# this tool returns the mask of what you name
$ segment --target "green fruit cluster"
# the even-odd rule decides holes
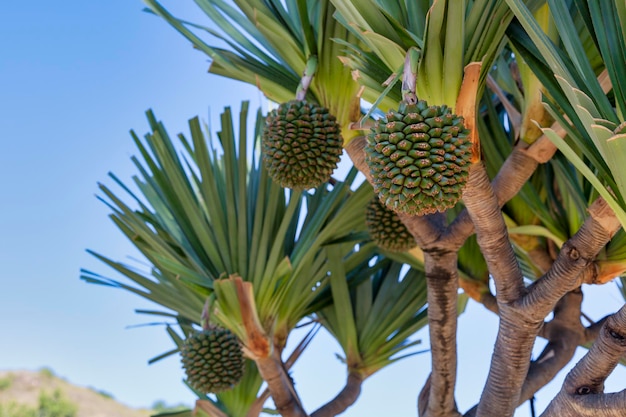
[[[180,350],[183,367],[185,371],[189,385],[201,393],[217,393],[232,388],[241,380],[244,371],[245,361],[238,339],[231,331],[217,326],[194,334],[186,339]]]
[[[417,246],[416,241],[402,222],[396,213],[388,209],[380,203],[379,197],[375,196],[368,205],[366,211],[366,224],[370,235],[373,241],[380,247],[387,250],[395,252],[405,252]]]
[[[366,160],[373,178],[375,191],[388,208],[395,211],[415,215],[421,215],[444,211],[454,206],[460,198],[462,190],[467,181],[471,154],[471,144],[462,117],[452,114],[448,106],[430,106],[424,101],[420,100],[415,104],[401,103],[397,111],[391,111],[384,117],[378,121],[367,137]]]
[[[329,180],[339,161],[343,148],[343,140],[340,129],[335,117],[324,107],[304,101],[294,100],[282,104],[270,112],[266,119],[266,125],[262,135],[262,151],[264,165],[272,179],[284,187],[299,190],[315,188]]]

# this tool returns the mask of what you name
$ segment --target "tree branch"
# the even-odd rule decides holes
[[[365,152],[365,147],[367,143],[367,140],[365,136],[357,136],[345,145],[344,149],[350,158],[353,164],[365,177],[367,181],[371,184],[373,184],[372,176],[369,168],[365,160],[366,155]]]
[[[590,215],[576,234],[565,243],[550,270],[530,287],[528,293],[521,302],[521,307],[528,316],[535,320],[542,320],[554,307],[557,301],[566,293],[581,285],[581,272],[591,265],[599,252],[619,229],[621,225],[608,205],[602,198],[598,198],[589,208]]]
[[[310,415],[313,417],[333,417],[344,412],[349,407],[355,403],[361,392],[361,388],[364,378],[359,372],[350,372],[348,375],[346,385],[336,397]]]
[[[478,242],[496,286],[498,304],[507,303],[514,301],[524,294],[525,290],[522,273],[509,240],[507,229],[500,209],[500,205],[490,183],[483,163],[475,163],[470,168],[470,177],[464,193],[463,199],[470,217],[475,226]]]
[[[603,326],[598,338],[592,347],[583,358],[570,372],[566,378],[560,392],[549,405],[541,417],[549,417],[556,416],[563,417],[577,416],[586,417],[618,417],[623,416],[626,409],[626,390],[611,394],[603,394],[605,380],[615,368],[620,359],[626,352],[626,304],[618,312],[608,318]]]
[[[513,129],[515,139],[519,138],[522,121],[522,116],[519,110],[509,101],[501,87],[497,83],[494,78],[488,74],[486,82],[487,86],[494,92],[505,109],[508,115],[510,123]]]
[[[259,417],[263,410],[264,403],[270,398],[270,393],[268,389],[265,389],[256,399],[251,406],[246,415],[246,417]]]
[[[410,215],[403,213],[396,213],[403,223],[416,240],[416,241],[421,250],[446,250],[444,245],[439,244],[441,241],[440,237],[445,229],[445,213],[436,213],[422,216]]]
[[[576,289],[561,299],[554,310],[554,319],[544,325],[545,333],[544,335],[549,341],[539,357],[531,363],[518,402],[518,406],[533,397],[536,392],[552,380],[560,370],[570,362],[574,355],[577,348],[582,342],[585,337],[585,329],[580,321],[581,307],[583,296],[581,289]]]
[[[500,324],[489,373],[477,410],[477,415],[488,417],[500,417],[512,415],[517,404],[520,391],[528,370],[530,355],[540,324],[520,320],[512,307],[514,302],[525,294],[523,276],[509,240],[506,226],[500,210],[500,204],[490,184],[483,164],[474,164],[470,169],[470,179],[464,194],[464,200],[470,217],[475,226],[478,242],[496,286],[497,298],[500,315]]]
[[[311,342],[321,326],[317,323],[303,338],[292,352],[284,363],[284,368],[288,372]],[[267,387],[256,399],[248,411],[245,417],[258,417],[263,410],[263,406],[268,398],[270,397],[270,392]]]
[[[195,408],[193,412],[193,416],[197,414],[197,410],[201,410],[207,414],[216,417],[229,417],[228,415],[210,401],[198,399],[196,401]]]
[[[254,298],[251,282],[245,282],[238,276],[230,276],[235,284],[242,320],[246,333],[244,344],[244,351],[250,358],[254,360],[261,376],[266,383],[278,412],[284,417],[307,417],[283,363],[278,349],[274,348],[259,322],[254,303]]]
[[[499,303],[501,313],[498,333],[487,380],[477,410],[477,415],[484,417],[495,417],[512,416],[519,401],[519,396],[527,374],[533,345],[541,324],[536,324],[523,320],[509,304]]]
[[[256,358],[255,361],[261,376],[267,384],[269,390],[277,410],[283,417],[308,417],[300,402],[294,389],[292,381],[287,373],[281,360],[274,349],[274,353],[268,357]]]
[[[429,330],[432,361],[432,371],[424,390],[424,397],[428,399],[420,405],[419,409],[425,409],[425,413],[419,416],[444,416],[448,417],[459,416],[454,396],[457,374],[457,353],[456,349],[458,281],[457,258],[456,252],[425,251],[424,256],[425,272],[427,284]]]
[[[591,216],[587,219],[577,234],[567,242],[551,268],[542,278],[533,284],[527,294],[520,290],[518,301],[513,298],[500,298],[501,291],[498,286],[498,298],[501,313],[500,327],[488,380],[478,407],[478,416],[504,416],[511,415],[520,398],[512,398],[521,392],[521,385],[527,372],[533,343],[546,315],[553,309],[559,299],[567,292],[579,286],[578,277],[583,269],[594,259],[598,252],[621,226],[604,201],[598,200],[590,209]],[[477,233],[480,240],[480,229],[477,224]],[[496,285],[498,276],[494,274]],[[471,215],[472,210],[468,207]]]
[[[606,321],[610,316],[606,316],[600,320],[588,326],[585,330],[585,338],[583,342],[586,343],[594,342],[598,337],[603,326]]]
[[[539,163],[545,163],[553,156],[557,148],[543,135],[529,147],[525,149],[521,141],[506,159],[492,183],[492,187],[497,199],[500,208],[515,196],[536,170]],[[459,249],[467,238],[474,233],[474,226],[467,210],[463,210],[452,223],[442,239]]]
[[[582,346],[593,341],[597,338],[601,328],[605,321],[606,317],[588,327],[584,327],[580,321],[581,311],[582,293],[581,289],[576,289],[561,299],[554,310],[554,319],[543,324],[538,335],[549,341],[539,357],[531,363],[518,402],[518,406],[531,398],[540,389],[550,382],[558,372],[570,362],[578,346]],[[477,405],[464,414],[464,417],[475,417]],[[622,359],[626,360],[626,354]],[[497,309],[494,313],[498,314]]]
[[[418,412],[418,416],[425,416],[427,412],[428,404],[429,401],[428,398],[430,394],[431,380],[432,372],[427,378],[423,386],[418,395],[417,408]]]

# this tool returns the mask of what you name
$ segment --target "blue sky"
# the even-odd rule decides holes
[[[95,198],[98,182],[111,183],[106,176],[110,170],[126,182],[135,172],[129,158],[137,152],[127,131],[134,128],[141,136],[147,129],[144,112],[151,107],[172,133],[186,131],[186,120],[196,115],[215,122],[224,105],[237,110],[242,99],[251,99],[253,108],[266,104],[255,88],[207,73],[208,60],[161,20],[143,12],[141,0],[116,0],[93,2],[67,0],[62,2],[36,1],[3,3],[0,31],[0,215],[0,369],[36,369],[48,366],[74,383],[105,390],[132,407],[149,406],[156,400],[191,403],[194,397],[181,382],[183,375],[177,358],[173,357],[149,366],[147,360],[173,347],[165,332],[159,327],[126,328],[149,321],[133,310],[153,306],[129,293],[86,284],[78,278],[81,267],[115,277],[109,270],[84,251],[90,248],[118,260],[126,260],[135,252],[107,218],[108,209]],[[418,355],[386,369],[365,382],[361,401],[344,415],[349,417],[382,415],[414,416],[416,396],[429,372],[429,355]],[[461,411],[471,407],[480,396],[497,324],[494,316],[472,302],[460,320],[458,401]],[[344,370],[333,355],[340,350],[328,336],[321,334],[294,369],[294,377],[308,411],[335,395],[344,382]],[[589,315],[597,319],[624,303],[612,284],[594,291],[602,303],[587,302]],[[200,18],[192,1],[171,3],[179,15]],[[551,391],[538,394],[538,409],[543,409]],[[623,368],[611,380],[626,380]],[[530,415],[524,406],[517,416]]]

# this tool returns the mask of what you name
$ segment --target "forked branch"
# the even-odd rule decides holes
[[[268,357],[258,358],[255,360],[260,374],[267,384],[278,413],[285,417],[308,417],[303,408],[295,391],[291,380],[281,360],[274,349],[274,353]]]
[[[602,327],[598,338],[592,347],[583,358],[570,372],[566,378],[561,390],[541,416],[550,417],[556,416],[563,417],[622,417],[626,408],[626,389],[618,393],[604,394],[604,383],[619,361],[626,353],[626,304],[618,312],[608,318]]]
[[[581,306],[583,295],[579,288],[563,296],[554,310],[554,318],[543,326],[544,337],[549,341],[538,358],[531,363],[518,402],[518,406],[533,397],[536,392],[552,380],[572,359],[578,346],[583,343],[586,336],[586,330],[580,321],[581,311]]]
[[[255,313],[254,300],[251,283],[245,282],[237,275],[232,278],[235,283],[242,319],[246,334],[244,350],[249,357],[254,360],[261,376],[266,383],[278,412],[284,417],[307,417],[283,362],[277,349],[272,349],[272,344],[262,328]]]
[[[475,226],[478,243],[484,256],[495,283],[500,314],[500,325],[488,378],[477,411],[477,415],[499,417],[512,415],[517,405],[518,397],[528,369],[531,350],[540,324],[519,322],[510,305],[525,294],[523,276],[510,242],[498,200],[491,186],[483,164],[478,162],[470,168],[470,179],[464,195],[464,201],[471,219]]]
[[[284,369],[288,372],[304,351],[308,346],[320,328],[320,326],[316,324],[303,338],[292,352],[284,363]],[[264,403],[270,398],[270,392],[267,387],[256,399],[248,411],[245,417],[258,417],[263,410]]]
[[[590,215],[576,234],[565,243],[556,260],[548,272],[531,286],[527,295],[522,302],[523,313],[536,320],[542,320],[554,307],[559,299],[565,294],[581,285],[582,272],[591,265],[599,252],[619,229],[621,225],[608,205],[602,198],[598,198],[589,208]]]
[[[604,201],[599,200],[590,207],[590,215],[576,235],[566,242],[559,256],[549,271],[526,292],[520,290],[518,298],[509,298],[512,294],[508,292],[503,299],[498,286],[498,300],[500,308],[500,326],[488,379],[478,409],[478,416],[504,416],[511,415],[521,398],[517,397],[521,391],[524,378],[519,375],[527,375],[532,346],[546,315],[551,311],[562,296],[580,285],[579,278],[582,272],[595,258],[597,254],[619,228],[620,224]],[[478,223],[476,227],[480,243],[480,227]],[[474,220],[472,208],[467,207]],[[498,285],[497,277],[494,273],[494,279]],[[490,271],[492,267],[488,260]]]
[[[554,154],[557,149],[544,135],[526,149],[521,141],[506,159],[492,183],[492,187],[497,199],[500,208],[515,196],[536,170],[539,164],[547,162]],[[467,210],[463,210],[449,227],[443,239],[455,247],[460,248],[468,237],[474,233],[474,226]]]

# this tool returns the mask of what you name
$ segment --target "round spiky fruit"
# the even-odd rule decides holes
[[[379,195],[381,202],[391,210],[414,215],[422,215],[446,210],[454,206],[460,198],[462,190],[467,181],[471,154],[471,144],[468,137],[469,131],[464,127],[463,118],[452,113],[447,106],[430,106],[421,99],[415,105],[402,101],[397,111],[391,111],[376,123],[367,137],[366,160],[373,178],[375,192]]]
[[[376,195],[368,205],[366,211],[366,224],[370,235],[373,241],[379,246],[384,249],[395,252],[404,252],[413,248],[417,245],[413,237],[395,212],[391,211],[381,204],[379,199]]]
[[[332,173],[337,166],[343,149],[343,141],[340,131],[340,127],[335,118],[327,109],[319,105],[298,100],[292,100],[281,105],[270,112],[266,119],[266,124],[262,137],[262,149],[264,165],[272,179],[284,187],[300,190],[314,188],[328,181]]]
[[[232,388],[241,380],[244,371],[245,361],[238,339],[231,331],[217,326],[212,326],[207,329],[196,333],[186,339],[180,350],[182,362],[189,383],[194,389],[203,393],[217,393]]]

